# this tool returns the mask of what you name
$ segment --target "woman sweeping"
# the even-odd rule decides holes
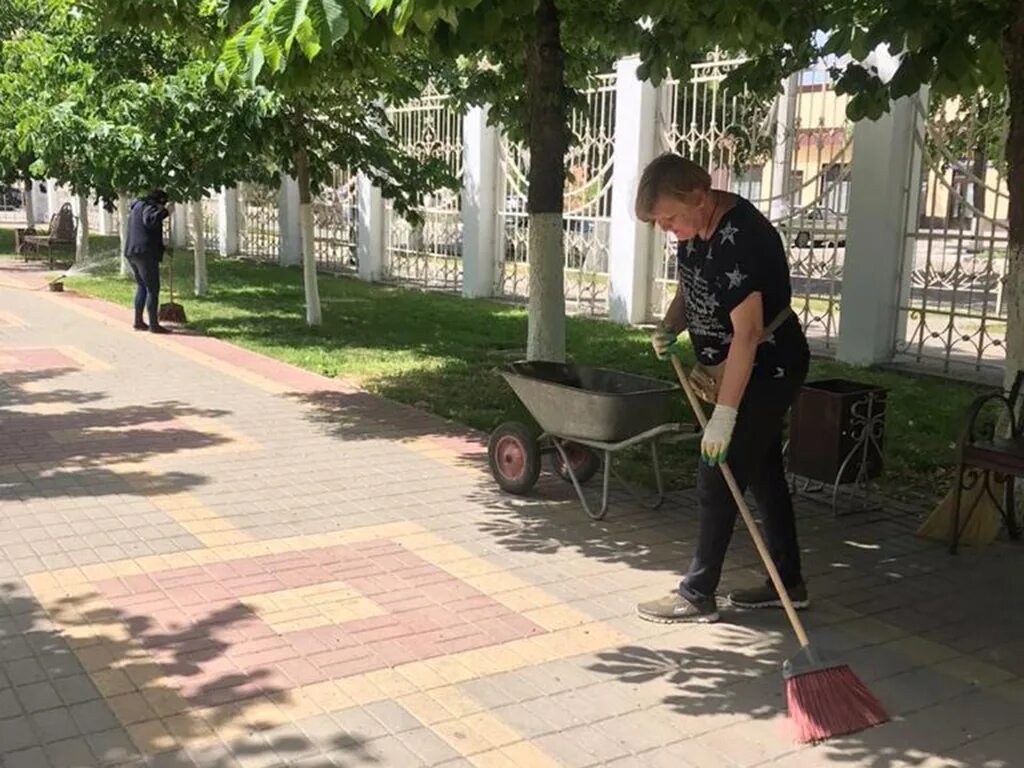
[[[769,551],[797,608],[808,606],[807,590],[802,577],[794,511],[784,472],[782,435],[784,420],[808,371],[809,349],[801,325],[791,309],[791,287],[785,250],[778,232],[753,204],[735,194],[712,188],[710,175],[701,167],[679,155],[665,154],[650,162],[641,177],[636,202],[637,217],[677,236],[679,288],[651,342],[662,359],[682,331],[688,331],[698,360],[692,380],[702,397],[715,406],[701,441],[702,460],[698,469],[699,531],[695,555],[683,581],[667,596],[637,605],[640,617],[657,622],[717,622],[716,591],[737,515],[736,505],[717,464],[727,459],[741,489],[750,490],[763,519]],[[767,581],[761,586],[729,594],[730,603],[741,608],[781,607],[775,588]]]

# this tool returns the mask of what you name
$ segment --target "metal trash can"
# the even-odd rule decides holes
[[[828,379],[807,383],[802,387],[792,408],[788,454],[788,471],[793,475],[834,486],[854,483],[863,485],[882,473],[887,389],[881,387],[845,379]]]

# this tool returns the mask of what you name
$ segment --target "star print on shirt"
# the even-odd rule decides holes
[[[725,273],[725,275],[728,279],[730,289],[738,287],[748,276],[741,272],[738,265],[737,265],[732,272]]]
[[[696,249],[692,239],[686,242],[686,253],[687,257],[692,257]]]
[[[716,354],[715,350],[709,347],[703,349],[701,354],[709,359],[709,360],[714,358]]]
[[[780,379],[785,377],[785,368],[777,366],[775,372],[773,379]]]
[[[713,244],[709,243],[705,258],[709,261],[713,259]]]
[[[722,240],[722,244],[728,242],[735,246],[734,236],[739,230],[730,223],[732,222],[727,222],[720,233]]]

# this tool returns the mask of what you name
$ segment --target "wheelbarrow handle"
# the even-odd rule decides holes
[[[746,526],[786,612],[787,617],[802,647],[809,647],[810,641],[768,550],[755,520],[749,508],[727,461],[721,461],[720,468]],[[707,420],[703,408],[695,394],[686,372],[677,354],[673,350],[671,360],[677,376],[692,409],[702,429],[706,428]]]

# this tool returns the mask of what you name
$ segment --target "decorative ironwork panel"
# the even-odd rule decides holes
[[[916,150],[921,153],[921,177],[909,183],[920,184],[916,211],[907,211],[913,225],[907,239],[899,315],[895,336],[897,359],[938,366],[945,373],[1000,369],[1006,360],[1005,339],[1007,326],[1006,289],[1009,190],[1002,170],[978,147],[966,157],[958,148],[979,146],[975,135],[980,127],[968,116],[953,117],[950,105],[943,105],[922,118],[914,137]]]
[[[585,92],[586,105],[572,112],[571,127],[577,139],[568,151],[564,209],[565,296],[567,312],[589,315],[605,315],[608,309],[608,272],[615,117],[615,74],[596,77],[594,86]],[[525,301],[529,295],[527,185],[529,166],[529,149],[503,137],[501,141],[501,178],[497,233],[499,273],[495,293],[516,301]]]
[[[834,347],[837,340],[849,194],[849,172],[852,155],[852,127],[845,117],[846,97],[835,94],[825,62],[791,77],[783,94],[766,99],[747,92],[732,93],[721,84],[729,72],[743,61],[716,53],[692,67],[688,81],[670,78],[663,88],[658,117],[661,148],[687,156],[709,169],[714,187],[730,190],[747,198],[763,212],[779,230],[787,249],[793,289],[793,305],[813,343],[828,350]],[[674,237],[657,233],[662,246],[653,251],[650,315],[661,317],[674,296],[677,282]]]
[[[318,268],[329,271],[355,273],[357,266],[358,219],[358,176],[346,169],[334,169],[331,185],[324,188],[312,203],[314,227],[314,247]]]
[[[241,253],[250,258],[265,260],[278,260],[280,238],[278,214],[278,189],[243,183],[240,187],[239,214],[239,243]]]
[[[390,202],[386,203],[384,277],[388,280],[419,285],[425,288],[460,291],[462,282],[462,228],[460,195],[458,191],[442,189],[426,195],[420,210],[423,222],[414,226],[395,213]],[[443,159],[455,177],[461,181],[463,160],[463,129],[461,113],[455,109],[450,97],[440,93],[431,85],[417,100],[389,112],[395,131],[406,148],[418,157]]]

